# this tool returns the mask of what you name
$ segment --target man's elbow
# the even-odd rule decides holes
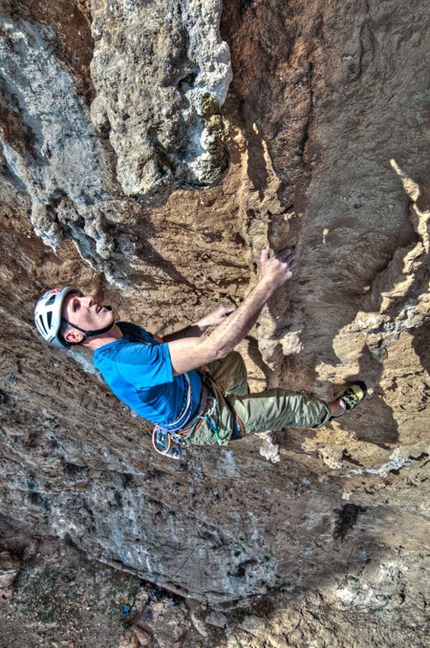
[[[199,356],[204,360],[203,364],[207,364],[215,361],[224,359],[233,349],[231,345],[227,344],[222,340],[212,340],[208,337],[196,342],[195,348]]]
[[[224,359],[233,349],[234,348],[230,345],[222,344],[218,344],[212,348],[210,354],[212,357],[211,362]]]

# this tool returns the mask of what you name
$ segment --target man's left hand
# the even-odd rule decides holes
[[[233,306],[226,306],[220,305],[213,311],[204,317],[195,324],[201,328],[205,328],[211,326],[217,326],[223,322],[236,308]]]

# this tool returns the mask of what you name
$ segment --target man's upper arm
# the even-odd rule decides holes
[[[168,342],[168,346],[174,375],[179,375],[191,370],[196,369],[216,359],[216,355],[208,338],[183,338]]]

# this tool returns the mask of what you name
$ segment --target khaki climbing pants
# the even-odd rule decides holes
[[[231,352],[225,359],[211,363],[208,367],[208,372],[220,389],[215,389],[215,398],[209,402],[208,412],[210,421],[204,420],[190,438],[192,444],[201,445],[228,444],[236,427],[236,414],[242,421],[246,435],[271,430],[279,430],[286,427],[309,428],[319,427],[328,421],[331,415],[327,404],[322,400],[305,396],[288,390],[276,388],[261,393],[249,394],[246,368],[242,358],[238,352]]]

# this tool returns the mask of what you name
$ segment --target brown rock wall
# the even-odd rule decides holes
[[[86,555],[215,606],[247,604],[251,595],[261,595],[276,608],[233,623],[223,636],[225,645],[254,645],[267,633],[274,645],[307,644],[312,621],[285,628],[282,613],[320,615],[315,631],[339,646],[342,634],[360,639],[341,613],[373,610],[380,615],[372,628],[384,646],[390,609],[405,621],[393,624],[399,646],[412,634],[420,645],[423,635],[406,626],[407,611],[414,610],[414,626],[426,627],[424,570],[428,544],[429,240],[426,43],[427,11],[423,0],[383,2],[229,2],[219,3],[174,3],[95,2],[57,3],[54,9],[29,1],[3,4],[0,11],[1,265],[0,273],[1,485],[3,514],[18,525],[31,522],[37,535],[51,534],[76,544]],[[254,438],[227,449],[192,449],[181,464],[170,464],[152,453],[145,423],[137,421],[100,383],[86,354],[67,355],[40,344],[32,324],[33,301],[50,284],[74,284],[103,293],[127,317],[161,333],[196,319],[220,301],[237,304],[255,280],[259,250],[268,240],[275,250],[288,243],[295,245],[299,261],[293,280],[273,300],[242,347],[255,389],[276,383],[331,398],[346,380],[358,376],[368,381],[372,395],[358,411],[315,432],[290,430],[270,435],[273,443]]]

